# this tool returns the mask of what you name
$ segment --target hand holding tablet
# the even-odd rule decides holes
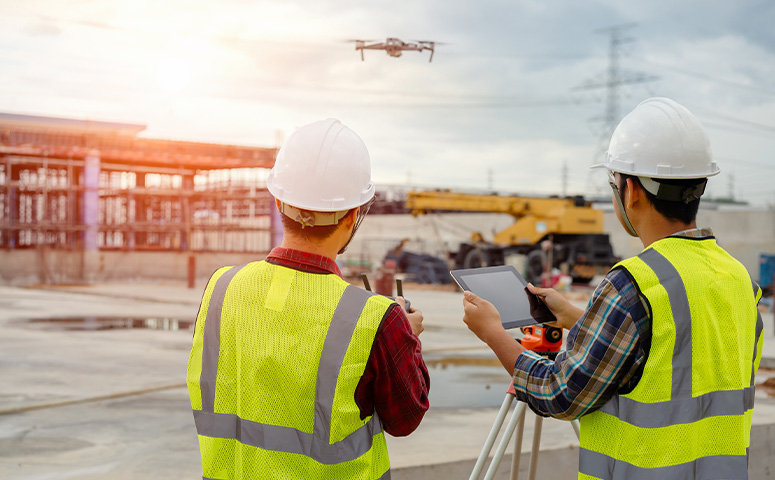
[[[493,304],[500,314],[503,327],[507,329],[555,321],[555,317],[538,297],[528,291],[526,281],[513,266],[496,266],[479,268],[454,270],[450,272],[453,278],[462,289],[470,291]]]

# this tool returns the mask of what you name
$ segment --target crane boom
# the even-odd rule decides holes
[[[478,232],[472,232],[473,243],[461,243],[455,257],[455,268],[471,268],[484,265],[502,265],[510,254],[526,255],[528,279],[537,279],[547,267],[565,267],[575,280],[588,282],[596,274],[604,273],[618,260],[613,254],[608,235],[604,233],[604,219],[602,211],[594,208],[581,197],[565,198],[508,196],[485,194],[473,194],[434,190],[408,192],[405,205],[413,215],[418,215],[443,211],[503,213],[511,215],[515,220],[513,224],[494,235],[493,242],[486,242]],[[550,239],[552,253],[547,260],[543,258],[540,243]]]
[[[472,194],[427,190],[408,192],[406,207],[410,209],[413,215],[425,214],[431,211],[463,211],[511,214],[515,219],[515,223],[494,236],[494,243],[508,245],[527,245],[536,243],[548,234],[571,234],[575,235],[594,234],[603,234],[603,211],[592,208],[591,204],[578,197],[570,198],[552,198]]]

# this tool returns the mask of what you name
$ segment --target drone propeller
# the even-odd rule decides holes
[[[431,52],[429,59],[429,63],[432,62],[433,55],[434,53],[434,49],[436,45],[447,45],[443,42],[439,42],[428,40],[415,40],[413,41],[425,48],[429,49]]]

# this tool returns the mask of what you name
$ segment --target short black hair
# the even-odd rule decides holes
[[[331,237],[338,227],[338,224],[313,226],[304,226],[286,215],[282,214],[281,215],[284,230],[292,234],[297,237],[313,241],[321,241]]]
[[[654,207],[656,211],[668,219],[679,221],[685,224],[689,224],[696,220],[700,202],[699,198],[693,201],[686,203],[682,201],[670,201],[659,199],[653,194],[644,188],[638,177],[620,173],[623,183],[626,184],[626,179],[630,178],[640,186],[644,191],[648,200]],[[703,177],[702,179],[652,179],[660,183],[688,187],[695,186],[706,181]]]

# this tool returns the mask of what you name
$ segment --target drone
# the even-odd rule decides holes
[[[365,60],[363,51],[367,49],[374,50],[385,50],[387,54],[393,57],[400,57],[403,51],[416,51],[421,52],[424,50],[431,50],[429,61],[431,63],[436,42],[430,41],[416,41],[415,43],[405,42],[396,38],[387,38],[385,42],[370,44],[367,45],[368,40],[353,40],[355,43],[355,49],[361,51],[362,62]]]

